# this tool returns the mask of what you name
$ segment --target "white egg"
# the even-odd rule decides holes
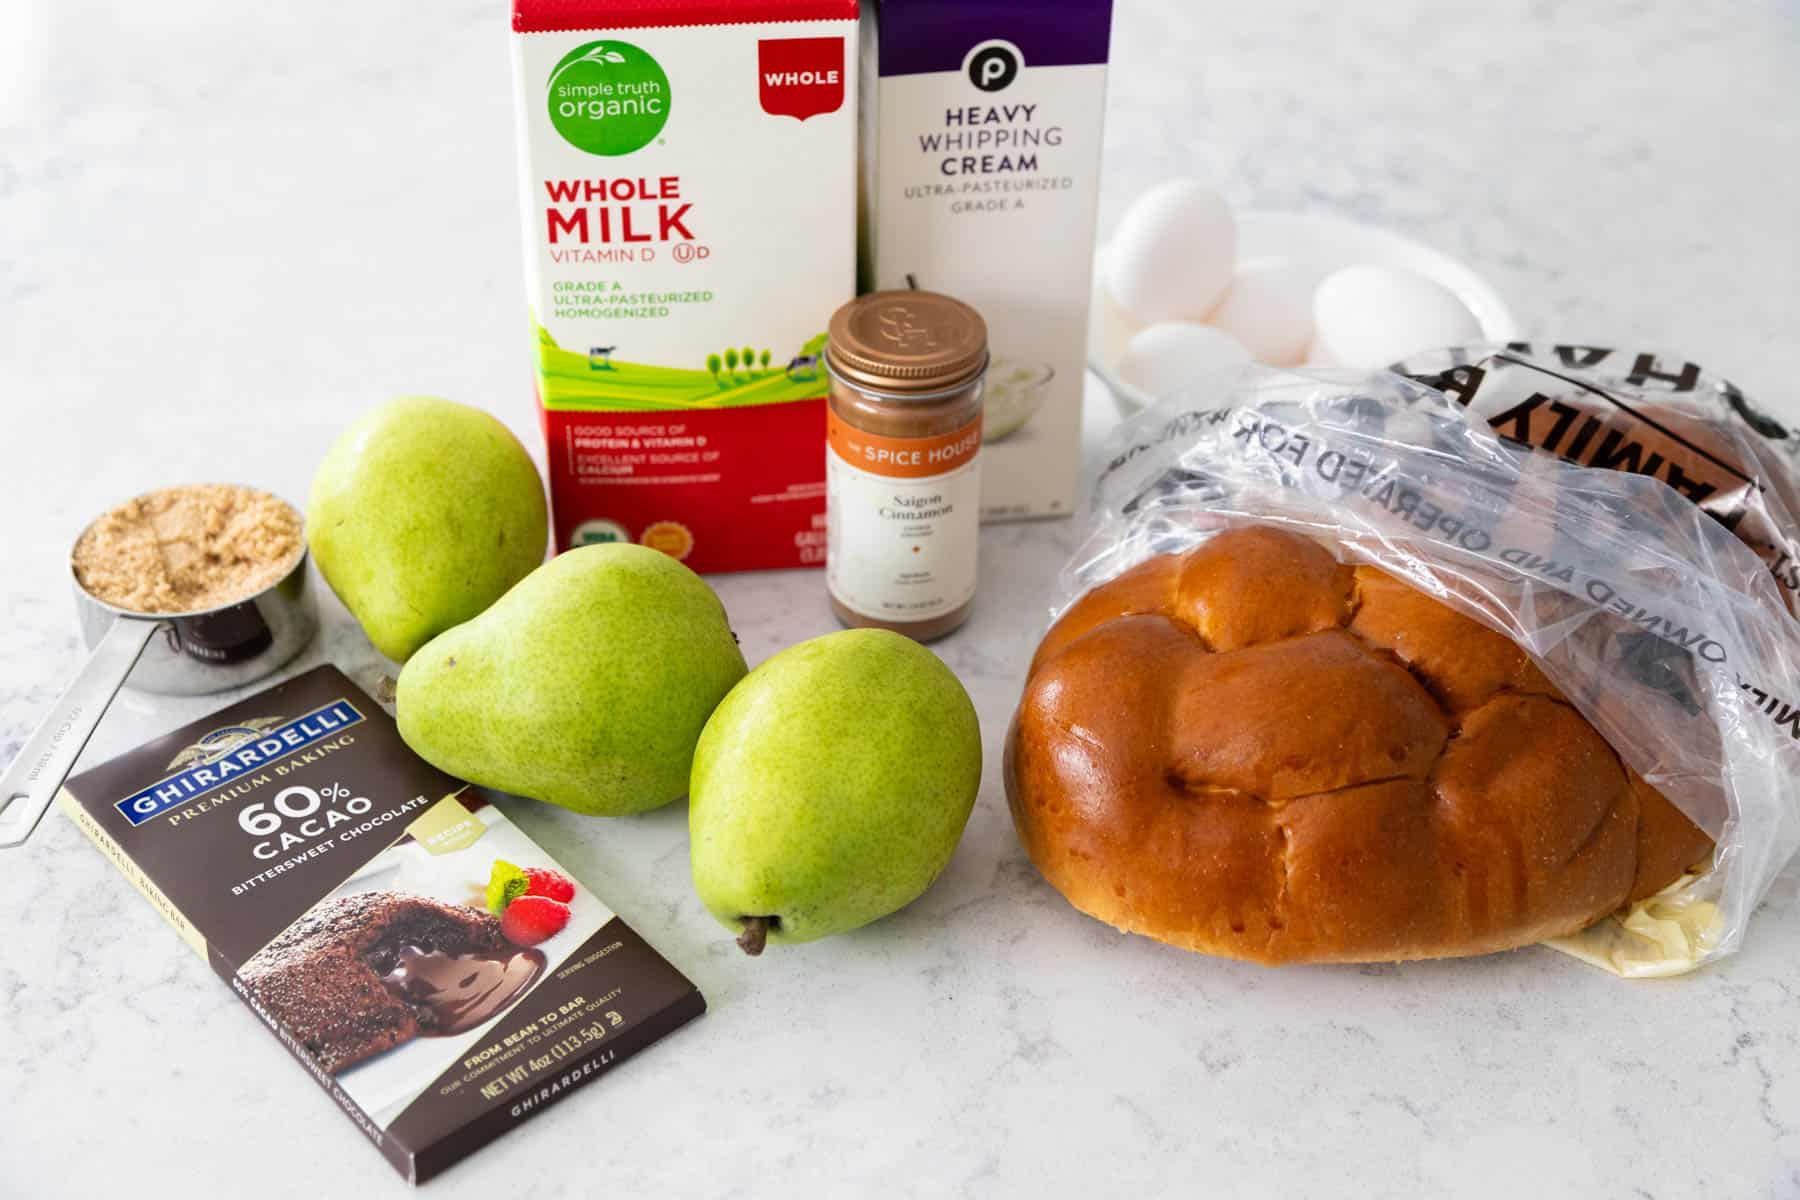
[[[1194,180],[1174,180],[1159,185],[1142,195],[1124,214],[1110,245],[1107,267],[1107,288],[1123,309],[1141,324],[1184,319],[1199,321],[1217,305],[1230,283],[1236,260],[1237,227],[1222,195]]]
[[[1215,328],[1187,322],[1166,322],[1150,326],[1132,337],[1119,364],[1119,374],[1126,381],[1157,399],[1178,394],[1206,372],[1248,364],[1250,360],[1249,352],[1229,335]]]
[[[1089,343],[1093,354],[1100,362],[1117,362],[1130,338],[1143,327],[1121,309],[1104,283],[1106,271],[1103,264],[1095,270],[1090,303],[1090,318],[1091,325]]]
[[[1335,361],[1316,338],[1308,347],[1300,364],[1306,367],[1325,368],[1337,367],[1341,365]]]
[[[1314,293],[1313,304],[1317,348],[1333,361],[1349,367],[1369,368],[1386,367],[1417,352],[1480,341],[1481,326],[1454,293],[1435,281],[1404,269],[1363,264],[1344,268],[1327,277]]]
[[[1313,296],[1320,277],[1319,269],[1285,260],[1271,259],[1248,263],[1238,269],[1223,300],[1207,319],[1209,324],[1231,335],[1259,362],[1282,366],[1297,364],[1305,355],[1314,335]]]

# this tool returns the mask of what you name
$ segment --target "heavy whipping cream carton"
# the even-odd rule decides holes
[[[976,307],[987,322],[993,359],[988,373],[982,473],[982,517],[987,520],[1066,515],[1072,510],[1079,461],[1080,424],[1111,16],[1111,0],[1059,0],[1054,4],[998,0],[871,0],[864,12],[862,237],[859,280],[865,290],[915,287],[949,294]]]
[[[857,2],[845,0],[513,0],[513,52],[527,277],[558,550],[595,542],[634,541],[663,550],[702,572],[823,564],[824,553],[825,323],[855,284]]]

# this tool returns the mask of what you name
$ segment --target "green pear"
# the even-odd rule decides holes
[[[689,814],[692,875],[702,902],[752,956],[766,943],[800,943],[862,926],[904,906],[923,893],[950,860],[972,810],[981,776],[981,742],[976,710],[956,676],[932,652],[898,633],[866,628],[835,633],[796,645],[768,659],[734,688],[708,720],[694,759]]]
[[[383,655],[402,663],[435,635],[478,615],[543,561],[547,539],[547,513],[541,478],[523,446],[499,420],[481,410],[434,397],[405,397],[380,405],[349,426],[333,444],[314,476],[307,516],[309,547],[321,573]]]
[[[659,551],[627,543],[589,545],[566,552],[535,570],[484,613],[432,639],[404,665],[395,688],[398,731],[415,752],[451,776],[592,815],[624,815],[663,806],[685,794],[700,732],[716,706],[747,669],[718,597],[696,573]]]

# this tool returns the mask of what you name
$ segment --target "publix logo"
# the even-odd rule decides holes
[[[549,119],[561,136],[573,146],[598,156],[620,156],[639,150],[657,138],[669,118],[670,84],[660,64],[644,50],[627,42],[608,40],[583,44],[562,58],[551,72],[546,86]]]

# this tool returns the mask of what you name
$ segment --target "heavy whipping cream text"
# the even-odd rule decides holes
[[[921,152],[938,156],[937,172],[947,176],[1039,171],[1039,157],[1034,149],[1041,146],[1060,147],[1064,137],[1062,125],[1037,125],[1038,104],[1019,104],[987,107],[955,107],[945,110],[943,130],[919,135]]]

